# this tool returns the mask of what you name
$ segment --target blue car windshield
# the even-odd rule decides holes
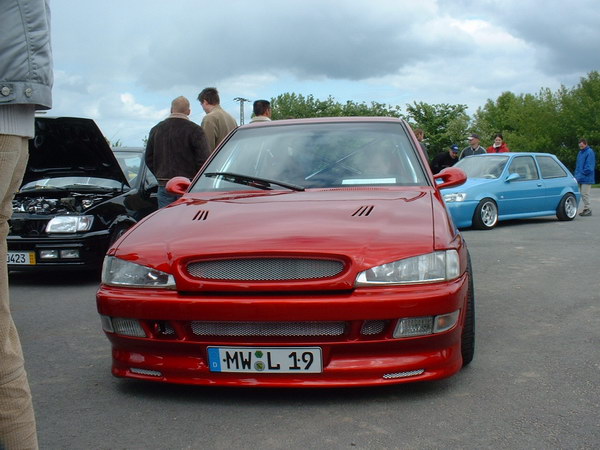
[[[421,186],[429,183],[420,159],[404,128],[397,123],[355,122],[286,124],[263,127],[240,128],[221,149],[191,188],[191,192],[251,189],[298,189],[363,186]]]
[[[468,178],[482,178],[495,179],[500,177],[509,159],[508,156],[495,155],[493,156],[469,156],[459,161],[454,167],[457,167],[463,170],[466,174]]]

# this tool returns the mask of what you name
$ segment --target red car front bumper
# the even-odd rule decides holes
[[[102,286],[97,295],[98,310],[105,320],[132,319],[144,337],[127,336],[119,332],[105,330],[113,349],[113,372],[115,376],[166,382],[202,385],[291,387],[325,387],[378,385],[437,379],[453,375],[462,368],[461,341],[468,295],[468,274],[449,283],[378,288],[358,288],[350,292],[313,295],[262,295],[258,294],[206,296],[151,289],[133,289]],[[269,348],[321,348],[322,371],[318,373],[211,372],[208,361],[208,347],[227,347],[256,349]],[[208,335],[194,330],[203,324],[243,324],[246,328],[254,323],[285,324],[290,322],[315,324],[330,323],[340,324],[340,333],[326,336],[276,335]],[[446,331],[422,336],[398,338],[393,337],[398,319],[436,316],[453,312],[460,311],[456,325]]]

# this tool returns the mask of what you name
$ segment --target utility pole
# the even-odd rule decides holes
[[[249,102],[250,100],[245,98],[239,97],[237,97],[233,100],[240,102],[240,125],[243,125],[244,123],[244,104],[245,102]]]

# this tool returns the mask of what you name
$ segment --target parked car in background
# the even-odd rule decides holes
[[[573,220],[576,215],[580,196],[578,185],[572,174],[554,155],[545,153],[522,153],[485,154],[467,157],[458,162],[454,167],[462,169],[467,175],[468,181],[459,187],[443,188],[444,199],[455,223],[460,228],[471,227],[484,230],[491,229],[500,221],[505,220],[554,215],[561,221]]]
[[[156,178],[146,165],[144,159],[145,147],[113,147],[112,150],[119,164],[127,179],[129,185],[131,189],[127,192],[123,200],[124,205],[133,219],[137,222],[157,209],[157,195],[158,183]]]
[[[144,164],[143,148],[117,148],[113,152],[95,123],[90,119],[66,117],[36,117],[36,137],[30,141],[29,160],[22,185],[13,202],[13,213],[7,238],[8,250],[7,262],[9,270],[92,269],[100,267],[108,247],[131,226],[157,208],[156,194],[158,182]]]
[[[137,224],[114,244],[106,257],[97,302],[103,328],[112,345],[114,376],[166,382],[218,386],[345,386],[376,385],[438,379],[452,375],[472,360],[474,351],[474,298],[472,274],[466,244],[450,219],[439,189],[459,185],[466,179],[462,171],[451,168],[434,178],[418,142],[404,121],[390,118],[336,118],[273,121],[240,126],[218,147],[193,181],[180,177],[170,180],[166,189],[183,197]]]

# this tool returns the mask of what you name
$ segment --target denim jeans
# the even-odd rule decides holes
[[[160,186],[159,185],[157,194],[158,208],[162,208],[168,205],[178,199],[181,196],[172,194],[166,191],[166,189],[164,186]]]

